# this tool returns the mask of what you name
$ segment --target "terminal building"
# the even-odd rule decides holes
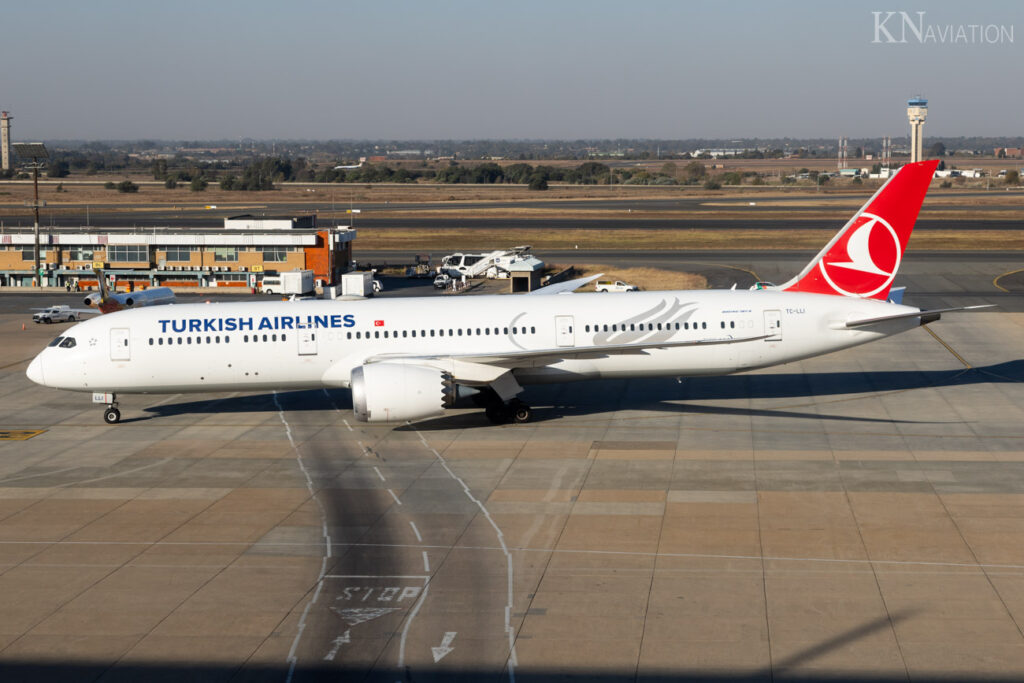
[[[43,286],[96,286],[93,267],[100,267],[119,284],[139,289],[152,286],[199,287],[255,287],[263,275],[295,270],[312,270],[318,285],[338,284],[341,275],[350,269],[355,230],[347,228],[319,228],[315,216],[274,218],[247,216],[226,217],[224,229],[140,228],[49,228],[49,234],[40,234],[40,263]],[[31,229],[8,229],[0,235],[0,286],[33,286],[34,235]]]

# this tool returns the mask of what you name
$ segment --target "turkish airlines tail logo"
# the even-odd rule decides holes
[[[922,203],[938,162],[929,161],[905,165],[880,189],[801,273],[798,277],[780,288],[785,290],[867,298],[886,299],[913,229]]]

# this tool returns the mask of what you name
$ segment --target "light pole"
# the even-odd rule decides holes
[[[42,275],[40,267],[39,220],[38,173],[42,163],[41,161],[50,158],[43,143],[13,143],[12,146],[16,154],[23,159],[32,159],[31,167],[33,171],[34,191],[34,200],[31,205],[34,210],[34,280],[37,286],[42,286]]]

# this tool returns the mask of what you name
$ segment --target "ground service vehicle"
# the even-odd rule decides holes
[[[314,290],[313,270],[283,271],[277,275],[264,275],[261,286],[263,292],[269,294],[295,294],[300,295],[309,293]]]
[[[33,314],[33,322],[36,323],[73,322],[77,321],[81,319],[81,312],[66,305],[54,305],[39,311]]]
[[[595,290],[598,292],[632,292],[639,291],[637,286],[620,281],[599,281],[595,283]]]

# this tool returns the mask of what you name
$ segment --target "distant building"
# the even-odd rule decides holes
[[[1007,148],[994,148],[994,155],[1003,158],[1022,158],[1024,155],[1024,149],[1020,148]]]
[[[335,284],[350,267],[356,230],[314,227],[290,230],[146,229],[144,234],[131,229],[51,229],[51,234],[41,235],[40,264],[45,270],[44,285],[61,286],[78,284],[83,287],[96,285],[92,270],[95,265],[100,265],[119,282],[133,282],[135,286],[171,286],[252,287],[266,274],[309,269],[322,284]],[[0,236],[0,285],[27,286],[32,280],[34,236],[31,229],[9,229]]]
[[[224,228],[232,230],[262,231],[271,230],[310,230],[316,228],[316,218],[312,215],[293,217],[278,217],[256,216],[249,214],[224,218]]]

